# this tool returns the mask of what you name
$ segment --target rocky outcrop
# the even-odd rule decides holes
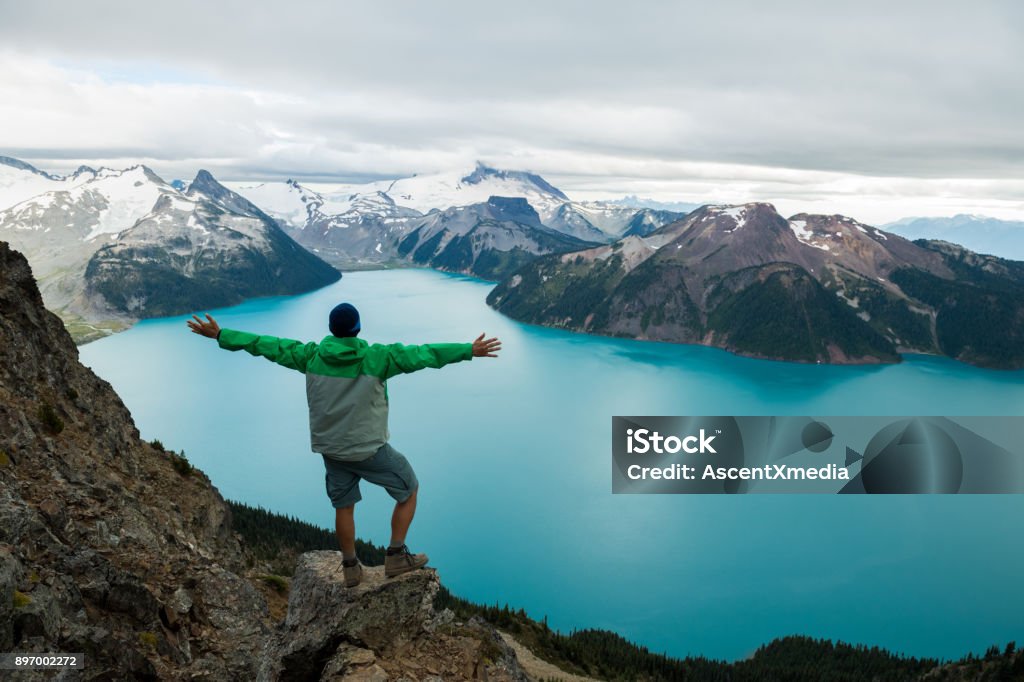
[[[109,385],[79,363],[76,348],[58,317],[46,311],[26,260],[0,241],[0,651],[85,652],[88,661],[87,678],[175,679],[195,676],[216,679],[245,678],[255,674],[253,662],[268,633],[268,608],[259,591],[240,575],[244,565],[243,550],[231,529],[228,508],[208,479],[182,459],[142,442],[130,414]]]
[[[382,567],[366,567],[363,581],[357,588],[345,588],[338,552],[318,551],[301,555],[291,587],[287,617],[270,639],[260,658],[259,680],[329,680],[456,679],[527,680],[512,650],[494,629],[481,621],[455,623],[450,611],[437,612],[432,605],[440,583],[433,570],[418,571],[393,579],[385,579]]]

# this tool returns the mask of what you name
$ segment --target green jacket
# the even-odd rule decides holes
[[[305,374],[312,450],[334,459],[357,462],[371,456],[389,440],[386,380],[396,375],[428,368],[439,368],[450,363],[472,359],[472,344],[385,345],[368,343],[362,339],[327,336],[320,343],[291,340],[222,328],[218,338],[219,347],[232,351],[243,350]]]

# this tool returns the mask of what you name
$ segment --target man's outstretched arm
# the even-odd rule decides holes
[[[207,313],[205,321],[195,315],[187,323],[192,332],[206,337],[216,339],[220,347],[231,351],[244,350],[255,356],[261,356],[283,366],[305,372],[310,360],[316,352],[318,346],[315,342],[305,343],[300,341],[227,329],[221,329],[214,318]]]
[[[474,342],[458,344],[435,344],[413,345],[394,344],[386,346],[379,346],[384,352],[385,369],[383,378],[389,378],[398,374],[414,372],[426,368],[439,368],[451,363],[471,359],[475,357],[496,357],[501,348],[501,342],[496,338],[485,338],[485,334],[481,334]]]

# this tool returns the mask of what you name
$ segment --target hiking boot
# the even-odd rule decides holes
[[[399,548],[388,548],[385,560],[385,576],[389,578],[394,577],[421,568],[427,564],[428,558],[426,554],[412,554],[406,545],[403,545]]]
[[[343,561],[342,564],[345,583],[345,587],[355,587],[361,582],[363,575],[363,568],[358,559],[353,559],[350,566],[349,562]]]

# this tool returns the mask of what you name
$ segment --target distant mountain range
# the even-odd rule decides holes
[[[61,315],[78,341],[88,340],[122,328],[143,317],[185,313],[200,308],[234,304],[252,296],[301,293],[337,280],[341,273],[291,240],[273,219],[202,171],[184,192],[172,187],[144,165],[121,170],[82,168],[67,176],[51,175],[19,161],[0,156],[0,237],[27,255],[48,307]]]
[[[718,346],[744,355],[807,362],[865,363],[898,361],[900,351],[941,353],[975,365],[1005,368],[1024,368],[1024,263],[983,256],[945,242],[911,241],[842,216],[799,214],[783,219],[770,204],[756,203],[733,206],[706,206],[643,237],[628,236],[607,245],[539,258],[521,268],[491,291],[487,302],[502,312],[522,321],[608,335]]]
[[[323,261],[346,268],[421,265],[497,279],[538,255],[584,248],[627,234],[644,235],[683,215],[669,210],[598,202],[575,202],[537,174],[478,165],[468,173],[443,173],[344,187],[323,194],[295,182],[223,185],[203,170],[191,184],[177,179],[169,183],[142,165],[121,170],[83,166],[67,176],[48,173],[17,159],[0,156],[0,238],[27,254],[49,307],[61,315],[79,342],[124,328],[137,319],[236,303],[250,296],[297,293],[334,281],[341,275]]]
[[[1024,260],[1024,221],[1011,221],[976,215],[959,214],[951,217],[929,217],[907,218],[881,226],[886,230],[910,239],[934,239],[959,244],[979,253],[989,254],[1015,260]]]
[[[340,267],[368,267],[409,262],[410,252],[400,252],[399,246],[409,234],[423,231],[434,220],[428,214],[458,207],[476,207],[473,213],[487,221],[487,206],[492,197],[522,198],[537,215],[527,223],[539,221],[540,226],[584,242],[607,242],[628,233],[645,234],[682,216],[681,212],[609,202],[576,202],[538,175],[522,171],[499,170],[480,163],[469,173],[442,173],[357,185],[342,186],[329,193],[321,193],[291,180],[282,183],[236,184],[231,186],[268,212],[299,242]],[[487,277],[492,268],[470,268],[464,271]],[[493,256],[500,261],[508,259],[500,249]],[[541,248],[555,248],[553,243]]]
[[[191,183],[167,183],[145,166],[116,170],[83,166],[68,176],[51,175],[15,158],[0,157],[0,237],[28,255],[48,306],[59,313],[80,342],[123,327],[137,319],[232,304],[251,296],[299,293],[333,282],[341,275],[329,265],[366,268],[418,265],[500,281],[488,302],[516,319],[600,334],[712,345],[753,356],[809,362],[894,362],[902,351],[939,353],[988,367],[1023,367],[1024,264],[977,254],[951,242],[960,242],[1000,256],[1015,256],[1022,224],[973,216],[901,220],[880,230],[847,217],[800,214],[783,219],[770,204],[688,207],[626,197],[617,201],[577,202],[534,172],[495,169],[479,162],[469,173],[440,173],[317,191],[294,181],[224,185],[202,170]]]
[[[640,208],[646,208],[658,210],[669,211],[685,214],[697,209],[702,204],[687,202],[664,202],[646,198],[641,198],[635,195],[627,195],[620,199],[607,201],[606,203],[627,207]]]

